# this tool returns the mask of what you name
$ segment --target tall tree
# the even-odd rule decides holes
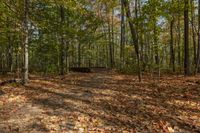
[[[180,4],[180,0],[178,0],[178,22],[177,26],[178,30],[178,41],[177,39],[178,43],[177,41],[178,45],[178,64],[181,69],[181,22],[180,24],[181,19],[181,15]]]
[[[195,6],[194,8],[195,4],[194,6],[194,0],[190,0],[191,10],[191,21],[192,33],[193,47],[193,65],[194,63],[196,67],[197,60],[196,57],[197,57],[196,50],[196,38],[195,23]]]
[[[172,68],[173,72],[175,72],[175,60],[174,45],[174,36],[173,32],[174,24],[174,12],[173,14],[174,11],[173,6],[174,2],[175,1],[171,0],[171,4],[170,4],[172,8],[171,11],[172,12],[170,26],[170,65]]]
[[[129,6],[129,2],[127,0],[123,0],[124,7],[126,12],[126,17],[127,17],[130,29],[132,38],[134,45],[135,50],[137,59],[137,68],[139,81],[141,82],[142,78],[141,80],[141,74],[140,61],[139,46],[137,36],[136,30],[132,21],[131,20],[132,16],[131,15],[130,7]]]
[[[65,51],[66,53],[65,48],[65,43],[63,30],[62,26],[63,28],[65,16],[64,9],[63,5],[60,5],[60,22],[61,32],[60,30],[61,34],[61,38],[60,49],[60,75],[64,75],[65,71],[64,73],[65,60],[64,58],[65,56]]]
[[[124,9],[123,0],[121,0],[121,34],[120,49],[120,67],[123,68],[124,62],[124,54],[125,40],[125,33],[126,35],[125,30],[125,18],[124,14],[125,16]]]
[[[188,15],[189,5],[189,0],[184,0],[184,73],[187,77],[190,73],[190,69],[189,54],[189,19]]]
[[[24,61],[23,76],[23,84],[27,84],[28,80],[29,64],[29,53],[28,49],[29,45],[29,33],[28,26],[29,10],[29,0],[24,0],[24,21],[23,25],[24,31],[24,43],[23,41],[24,47]]]
[[[196,73],[199,71],[200,57],[200,0],[198,0],[198,43],[197,54],[197,58],[196,69],[195,67],[196,71],[195,69]]]

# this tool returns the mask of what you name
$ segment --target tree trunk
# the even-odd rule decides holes
[[[24,26],[23,24],[24,28],[24,61],[23,76],[23,81],[22,79],[23,84],[27,84],[28,82],[28,72],[29,70],[28,71],[29,58],[28,60],[29,56],[28,47],[29,42],[29,38],[28,25],[28,20],[29,12],[28,8],[29,10],[28,4],[29,6],[29,0],[24,0]]]
[[[113,55],[112,44],[113,46],[112,41],[112,32],[111,34],[112,30],[111,32],[112,28],[111,30],[110,18],[109,13],[107,13],[108,17],[108,34],[109,48],[109,55],[110,63],[109,61],[110,67],[111,68],[113,68]]]
[[[123,0],[121,0],[121,34],[120,49],[120,68],[123,68],[124,62],[124,54],[125,40],[125,20],[124,16],[125,12],[124,14],[124,9]]]
[[[8,68],[9,72],[12,72],[13,66],[13,57],[12,59],[13,54],[12,56],[13,53],[12,40],[10,35],[8,35]]]
[[[172,19],[170,23],[170,38],[171,36],[170,41],[170,68],[171,66],[174,73],[175,71],[175,61],[174,46],[174,38],[173,34],[174,22],[174,17],[172,12]],[[173,6],[173,3],[174,5],[173,0],[172,1],[171,5],[172,4]]]
[[[64,8],[61,4],[60,9],[60,17],[61,21],[60,22],[61,32],[61,36],[60,51],[60,75],[64,75],[65,71],[64,69],[65,63],[65,43],[63,30],[62,26],[63,28],[64,21],[65,17],[64,19],[65,15],[64,12]]]
[[[158,42],[157,35],[156,22],[154,22],[154,27],[153,31],[154,37],[154,41],[155,55],[155,61],[156,65],[159,65],[159,54],[158,51],[159,53],[158,49],[158,45],[157,42],[158,44],[157,40]]]
[[[189,58],[189,21],[188,12],[189,4],[189,0],[184,0],[185,4],[184,9],[184,72],[185,76],[191,75],[190,74],[190,70],[189,63],[190,65]]]
[[[12,42],[12,38],[10,30],[11,26],[10,28],[10,21],[8,17],[7,18],[7,26],[8,32],[7,35],[8,43],[7,47],[8,45],[7,50],[7,67],[8,65],[7,71],[12,72],[13,62],[12,58],[13,50]]]
[[[69,59],[69,51],[68,53],[69,49],[69,42],[68,40],[66,45],[65,43],[66,47],[65,51],[66,55],[65,54],[66,58],[65,56],[66,64],[65,68],[66,66],[66,74],[70,73],[69,72],[69,68],[70,64]]]
[[[126,15],[128,20],[131,33],[133,42],[134,44],[134,46],[137,58],[137,64],[138,76],[140,83],[141,81],[141,76],[140,61],[139,48],[137,38],[136,31],[132,21],[131,20],[132,16],[131,18],[130,6],[129,8],[129,2],[127,0],[123,0],[124,7],[126,12]]]
[[[195,11],[194,6],[194,0],[189,1],[191,2],[190,6],[191,4],[191,21],[192,31],[193,45],[193,56],[194,62],[193,60],[195,67],[197,62],[196,60],[197,56],[196,52],[197,54],[196,49],[196,40],[195,25],[195,18],[194,9]]]
[[[116,66],[115,65],[115,44],[114,46],[115,42],[115,38],[113,37],[115,37],[114,30],[114,9],[112,9],[112,21],[111,25],[112,25],[111,29],[112,35],[112,64],[113,62],[112,67]]]
[[[178,64],[180,68],[179,67],[180,71],[181,71],[180,67],[181,69],[181,46],[180,48],[181,40],[181,33],[180,20],[180,12],[179,10],[178,17]],[[178,5],[179,9],[180,9],[180,0],[178,2],[178,3],[179,7]]]
[[[196,65],[197,63],[196,68],[196,74],[199,70],[200,58],[200,0],[198,0],[198,43],[197,56],[197,62]]]
[[[81,45],[79,41],[78,46],[78,67],[81,67]]]

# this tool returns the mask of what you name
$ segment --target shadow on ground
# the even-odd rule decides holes
[[[59,131],[72,131],[76,132],[82,130],[89,131],[93,131],[100,130],[98,131],[119,132],[126,129],[129,132],[137,131],[138,132],[196,132],[200,132],[200,105],[199,101],[200,97],[200,90],[198,84],[195,83],[197,78],[192,79],[188,82],[186,78],[184,83],[182,78],[173,77],[174,80],[169,79],[165,79],[158,83],[152,80],[146,78],[143,83],[139,83],[136,81],[134,76],[130,76],[114,74],[102,74],[98,73],[88,74],[79,74],[77,73],[60,78],[60,77],[49,78],[37,77],[33,77],[29,85],[23,87],[19,85],[14,93],[15,96],[19,95],[27,98],[26,104],[27,103],[42,110],[41,112],[38,112],[39,116],[32,117],[32,123],[24,125],[24,130],[21,130],[22,126],[18,129],[22,131],[33,129],[36,131],[47,132],[52,130]],[[6,122],[12,126],[13,122]],[[6,128],[5,132],[9,130]]]

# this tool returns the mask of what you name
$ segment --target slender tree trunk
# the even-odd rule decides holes
[[[81,45],[79,41],[78,46],[78,67],[81,67]]]
[[[144,32],[143,32],[145,25],[144,27],[144,22],[141,22],[141,25],[138,21],[138,27],[140,27],[140,36],[139,34],[140,38],[139,41],[140,39],[140,45],[141,45],[140,50],[140,54],[141,66],[143,72],[145,70],[144,55],[145,44],[143,43],[145,43]],[[138,13],[139,13],[140,16],[141,14],[141,0],[137,0],[138,5],[137,8],[138,11],[137,15],[136,15],[138,19]]]
[[[129,2],[127,0],[123,0],[124,7],[126,12],[126,15],[128,20],[131,33],[133,42],[134,44],[134,46],[137,58],[137,64],[138,76],[140,83],[141,81],[141,75],[140,60],[139,49],[136,32],[135,28],[131,20],[132,16],[131,18],[130,6],[129,8]]]
[[[2,54],[2,50],[0,48],[0,53],[1,51],[0,56],[0,73],[3,73],[3,61]]]
[[[185,4],[184,9],[184,72],[186,76],[190,75],[190,68],[189,63],[190,65],[189,58],[189,21],[188,12],[189,4],[189,0],[184,0]]]
[[[20,76],[20,62],[19,49],[19,45],[17,42],[16,51],[15,60],[15,64],[17,76],[18,79]]]
[[[1,61],[0,64],[1,62],[1,67],[0,65],[1,71],[0,69],[1,74],[5,74],[5,54],[3,48],[0,52],[1,52],[0,55],[1,60],[0,58]]]
[[[112,44],[113,46],[112,41],[112,35],[111,30],[110,17],[108,12],[108,34],[109,48],[109,55],[110,63],[109,61],[110,67],[111,68],[113,68],[113,55]]]
[[[175,71],[175,61],[174,46],[174,38],[173,34],[174,22],[174,17],[172,13],[172,19],[170,23],[170,38],[171,36],[170,43],[170,68],[171,66],[174,73]],[[171,5],[172,4],[173,6],[173,3],[174,5],[173,0],[172,1]]]
[[[139,36],[138,29],[139,25],[138,20],[138,0],[135,0],[135,21],[136,19],[135,23],[135,27],[136,37],[136,42],[137,40],[136,44],[138,44],[138,51],[140,59],[141,61],[141,55],[139,54],[141,54],[139,46],[139,41],[142,41],[138,39],[140,39]],[[141,63],[140,66],[141,68]]]
[[[98,54],[99,50],[99,46],[97,44],[96,48],[97,50],[96,55],[97,59],[96,62],[96,66],[99,67],[100,66],[99,63],[100,65],[99,58],[99,52]]]
[[[112,24],[111,22],[112,28],[111,26],[112,40],[112,60],[113,64],[112,67],[116,66],[115,65],[115,44],[114,46],[115,42],[115,40],[114,36],[115,38],[114,34],[115,36],[114,31],[114,9],[112,9],[112,22],[111,20]]]
[[[181,43],[181,33],[180,20],[180,11],[179,11],[178,16],[178,63],[180,71],[181,71],[180,67],[181,69],[181,45],[180,47]],[[180,0],[178,2],[179,7],[178,5],[178,7],[180,10]]]
[[[91,52],[88,60],[88,66],[90,69],[91,66]],[[91,44],[90,42],[89,45],[88,49],[91,51],[92,51]],[[98,51],[97,50],[97,52],[98,52]],[[98,58],[98,57],[97,56],[97,58]]]
[[[66,48],[65,49],[65,62],[66,66],[65,64],[65,71],[67,75],[69,72],[69,67],[70,63],[69,56],[69,51],[68,53],[69,49],[69,41],[66,41],[65,44]]]
[[[13,66],[13,60],[12,56],[13,52],[12,41],[10,34],[8,37],[8,62],[9,72],[12,72]]]
[[[137,44],[139,44],[139,40],[138,27],[138,0],[135,0],[135,20],[136,20],[135,24],[136,38]],[[139,47],[138,45],[138,49],[139,51]]]
[[[23,84],[27,84],[28,83],[28,79],[29,65],[29,54],[28,49],[29,39],[28,24],[29,10],[28,11],[29,7],[29,0],[24,0],[24,61],[23,76]]]
[[[125,20],[124,16],[125,12],[124,14],[124,9],[123,0],[121,0],[121,35],[120,50],[120,68],[123,68],[124,62],[124,53],[125,39]]]
[[[158,48],[158,43],[157,45],[158,41],[157,43],[158,39],[157,41],[157,35],[156,22],[154,24],[154,31],[153,29],[154,35],[154,41],[155,55],[155,61],[156,65],[159,65],[159,54],[158,51],[159,53]]]
[[[197,63],[196,68],[196,74],[199,70],[200,58],[200,0],[198,0],[198,43],[197,56],[197,60],[196,63],[197,61],[196,65]]]
[[[160,77],[160,62],[159,49],[158,42],[157,33],[156,22],[155,20],[154,27],[154,40],[155,54],[155,61],[157,66],[158,74],[159,79]]]
[[[60,9],[60,21],[61,19],[60,23],[61,31],[61,35],[60,50],[60,75],[64,75],[65,71],[64,67],[65,65],[65,54],[66,50],[65,47],[66,49],[65,45],[66,47],[64,37],[63,28],[62,28],[64,24],[65,16],[64,8],[61,4]]]
[[[10,21],[8,17],[7,18],[7,26],[8,32],[7,35],[8,43],[7,47],[8,45],[7,50],[7,66],[8,66],[7,70],[10,72],[12,72],[13,62],[12,58],[13,50],[12,42],[12,38],[10,30]]]
[[[197,59],[197,55],[196,52],[197,54],[196,50],[197,52],[196,48],[196,40],[195,25],[195,18],[194,9],[195,11],[194,6],[194,0],[190,0],[191,4],[190,3],[191,7],[191,21],[192,31],[193,45],[193,55],[194,53],[193,57],[194,61],[193,61],[196,67],[197,60],[196,57]]]

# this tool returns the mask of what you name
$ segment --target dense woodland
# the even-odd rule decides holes
[[[158,76],[163,72],[168,72],[188,75],[198,73],[199,68],[200,44],[200,39],[199,35],[200,29],[199,1],[193,0],[134,0],[130,1],[126,0],[85,0],[75,1],[58,0],[54,1],[48,0],[1,0],[0,8],[1,12],[0,21],[1,34],[0,39],[1,54],[0,69],[2,73],[13,72],[21,73],[24,80],[28,80],[28,72],[35,72],[63,74],[67,74],[70,67],[103,67],[115,69],[128,73],[137,73],[140,79],[142,72],[156,73]]]
[[[57,132],[103,132],[120,132],[124,131],[132,133],[139,132],[187,133],[191,132],[200,133],[200,88],[199,90],[200,80],[200,0],[0,0],[0,132]]]

